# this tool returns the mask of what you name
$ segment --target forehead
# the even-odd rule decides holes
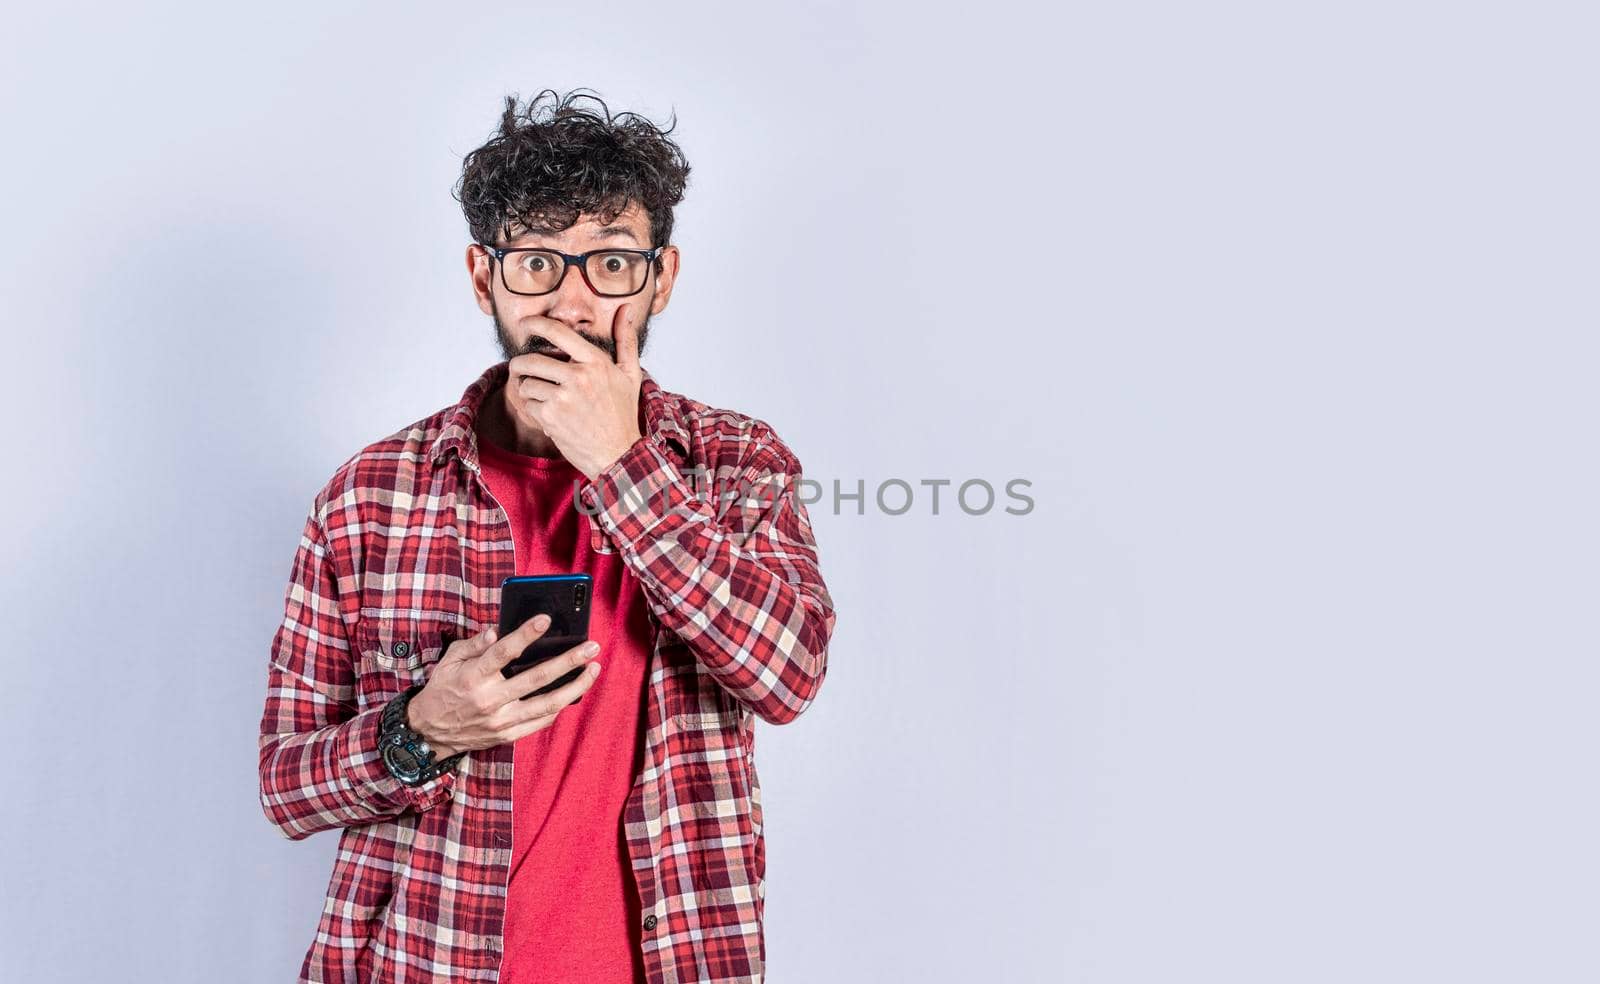
[[[627,207],[608,223],[602,222],[599,213],[583,212],[572,226],[558,231],[536,224],[532,227],[516,226],[507,244],[515,246],[538,245],[576,246],[588,243],[608,243],[644,247],[649,246],[650,226],[648,214],[637,202],[629,202]]]

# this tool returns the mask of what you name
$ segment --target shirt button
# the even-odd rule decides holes
[[[402,641],[394,643],[393,650],[393,655],[397,658],[405,658],[409,655],[410,647],[407,642]]]
[[[657,923],[657,918],[653,913],[645,917],[643,921],[643,928],[648,931],[654,929]]]

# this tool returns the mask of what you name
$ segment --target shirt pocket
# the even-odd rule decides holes
[[[457,620],[436,616],[417,616],[407,614],[364,615],[355,625],[354,638],[357,649],[357,688],[359,705],[363,708],[379,705],[414,685],[424,683],[451,644],[471,634]]]

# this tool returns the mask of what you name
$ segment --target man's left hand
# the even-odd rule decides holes
[[[569,326],[553,319],[541,319],[534,331],[571,357],[569,363],[541,354],[524,354],[511,359],[509,368],[517,412],[536,424],[565,457],[591,481],[613,464],[642,437],[638,422],[642,375],[638,359],[637,332],[627,307],[619,307],[613,318],[612,333],[617,352],[616,361]]]

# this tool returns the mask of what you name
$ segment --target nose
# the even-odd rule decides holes
[[[577,264],[569,264],[565,269],[556,290],[549,294],[550,304],[547,316],[562,321],[575,328],[582,325],[594,323],[596,295],[590,288]]]

